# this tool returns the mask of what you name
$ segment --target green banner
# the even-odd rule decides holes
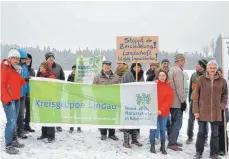
[[[76,66],[75,81],[77,83],[81,83],[92,84],[92,80],[93,80],[95,74],[99,73],[101,71],[102,67],[103,56],[99,56],[87,57],[79,56],[76,60]]]

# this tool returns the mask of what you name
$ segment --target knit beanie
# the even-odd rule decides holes
[[[202,66],[201,67],[205,68],[203,69],[206,70],[208,61],[204,59],[202,59],[198,61],[198,64]]]

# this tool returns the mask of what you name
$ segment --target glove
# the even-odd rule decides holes
[[[186,102],[182,102],[184,103],[181,103],[181,110],[184,111],[186,110],[187,106]]]
[[[29,82],[30,78],[29,76],[28,78],[24,78],[25,81],[28,82]]]

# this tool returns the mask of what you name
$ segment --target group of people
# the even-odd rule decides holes
[[[153,81],[157,83],[158,109],[158,120],[157,129],[151,129],[149,137],[151,146],[150,151],[156,154],[155,146],[159,137],[161,142],[160,150],[163,154],[167,154],[165,145],[166,139],[166,131],[168,138],[168,144],[167,148],[176,151],[182,151],[183,144],[178,142],[179,133],[182,126],[184,112],[187,108],[186,102],[188,97],[189,105],[189,116],[187,133],[188,137],[186,144],[191,144],[193,141],[194,122],[197,118],[199,127],[197,137],[195,159],[200,159],[204,150],[204,146],[207,146],[208,132],[208,126],[210,123],[211,129],[210,154],[210,158],[215,159],[220,159],[219,155],[225,155],[225,141],[224,115],[224,111],[227,112],[226,105],[227,107],[228,96],[227,81],[223,78],[222,71],[215,60],[209,62],[205,59],[199,60],[196,66],[196,72],[191,75],[190,82],[188,86],[188,75],[183,70],[185,62],[185,58],[183,54],[176,54],[174,58],[174,66],[170,67],[170,61],[166,59],[162,60],[161,63],[157,60],[150,64],[150,68],[146,73],[148,79],[144,79],[144,72],[141,64],[132,63],[130,67],[124,63],[119,63],[114,73],[111,69],[112,62],[103,60],[101,72],[94,77],[93,84],[98,85],[107,85],[136,82]],[[32,66],[32,56],[23,49],[10,49],[8,59],[4,59],[1,64],[1,99],[7,120],[5,131],[5,138],[6,152],[10,154],[16,154],[19,152],[17,148],[23,148],[24,144],[19,143],[17,138],[27,139],[26,132],[35,132],[30,126],[30,110],[29,87],[28,83],[31,76],[36,76]],[[41,63],[36,75],[37,77],[50,78],[65,80],[64,72],[61,66],[55,62],[55,56],[51,51],[45,54],[45,61]],[[124,138],[123,146],[130,149],[134,144],[140,147],[143,145],[137,140],[140,133],[140,129],[122,129]],[[62,131],[62,127],[42,127],[42,133],[38,140],[44,139],[48,142],[53,142],[55,139],[55,131]],[[101,140],[106,140],[107,137],[113,140],[119,140],[115,133],[115,129],[108,129],[100,128]],[[74,82],[76,65],[72,65],[72,72],[68,77],[67,81]],[[72,126],[69,131],[71,133],[75,130]],[[77,132],[81,132],[81,128],[77,127]]]

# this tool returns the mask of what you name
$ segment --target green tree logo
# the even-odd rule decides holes
[[[139,105],[143,105],[150,104],[151,100],[150,94],[142,93],[143,94],[138,94],[136,95],[137,99],[135,100],[137,100],[137,104]]]

